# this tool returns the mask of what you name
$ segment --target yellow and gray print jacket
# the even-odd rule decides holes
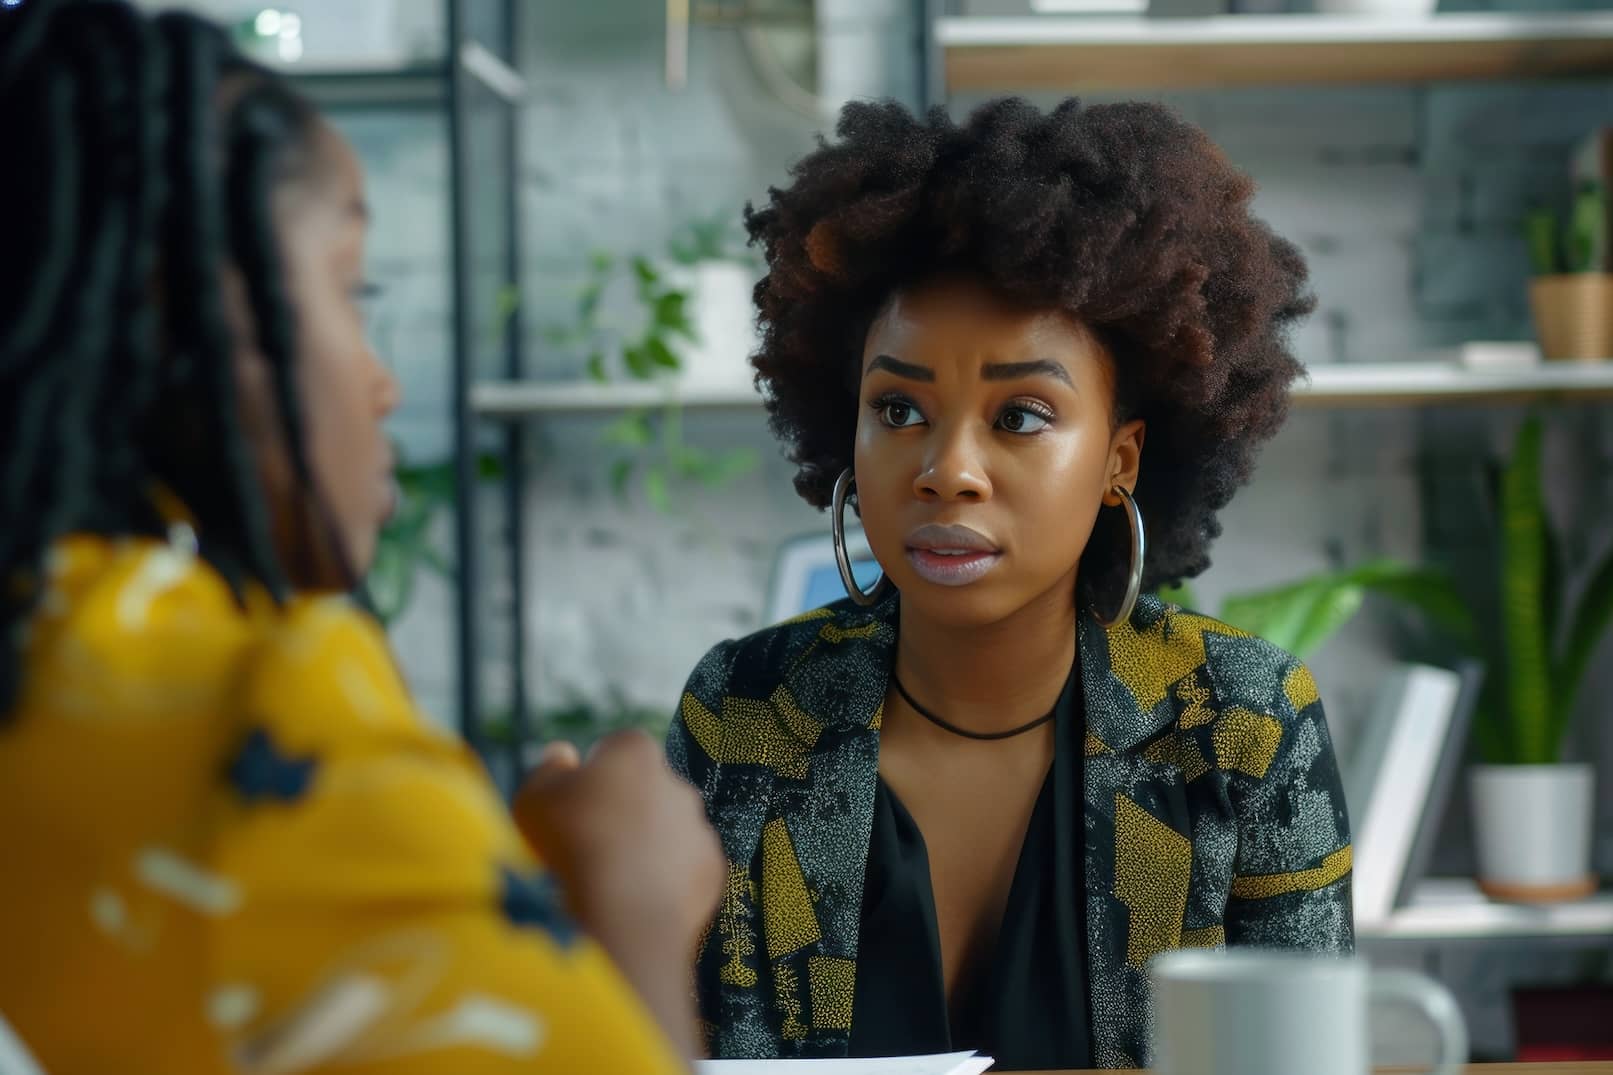
[[[1220,623],[1145,596],[1128,622],[1108,631],[1084,616],[1078,630],[1086,729],[1084,822],[1088,975],[1094,1056],[1100,1067],[1131,1067],[1147,1063],[1147,961],[1167,949],[1245,945],[1344,953],[1353,950],[1350,832],[1339,774],[1315,682],[1305,665],[1273,645]],[[829,1057],[845,1055],[850,1038],[863,890],[876,789],[882,710],[894,657],[898,598],[893,596],[869,609],[842,602],[711,650],[692,674],[668,739],[671,763],[701,791],[731,866],[725,898],[700,954],[695,977],[710,1046],[716,1057]]]

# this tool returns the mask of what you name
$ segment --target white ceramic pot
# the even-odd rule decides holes
[[[1493,898],[1515,902],[1554,902],[1582,898],[1594,892],[1598,884],[1591,868],[1595,777],[1593,766],[1586,764],[1514,766],[1474,766],[1469,774],[1480,887]]]
[[[755,374],[748,361],[759,345],[752,295],[757,278],[754,270],[746,264],[730,261],[710,260],[667,270],[668,281],[689,292],[689,314],[698,338],[692,342],[678,340],[675,345],[683,365],[677,381],[687,388],[749,388]]]
[[[1315,0],[1315,11],[1319,14],[1357,15],[1407,19],[1429,17],[1434,11],[1438,0]]]

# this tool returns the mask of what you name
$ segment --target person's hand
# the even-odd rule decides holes
[[[659,746],[641,733],[624,733],[602,740],[584,762],[569,744],[551,745],[516,795],[512,809],[516,823],[543,862],[562,882],[573,914],[610,955],[656,1015],[671,1038],[693,1054],[694,1020],[687,989],[696,947],[720,900],[726,873],[725,857],[697,792],[669,769]]]

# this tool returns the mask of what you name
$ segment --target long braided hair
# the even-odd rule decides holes
[[[215,27],[189,15],[144,16],[120,0],[24,0],[18,8],[0,8],[0,137],[7,150],[0,191],[11,222],[0,246],[0,722],[18,698],[25,627],[44,589],[47,550],[64,533],[87,532],[113,536],[163,532],[152,491],[170,489],[196,517],[204,555],[237,589],[254,582],[283,598],[288,579],[272,542],[268,508],[238,414],[234,355],[239,347],[224,314],[223,271],[232,264],[244,280],[258,351],[266,357],[295,477],[307,488],[309,475],[294,375],[295,325],[272,221],[271,196],[276,185],[308,168],[317,115],[281,78],[241,57]]]

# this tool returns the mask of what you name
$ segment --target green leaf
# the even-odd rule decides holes
[[[605,365],[605,356],[603,352],[596,350],[589,355],[586,365],[586,371],[589,378],[594,381],[605,384],[609,380]]]
[[[1537,208],[1527,212],[1524,221],[1524,231],[1532,272],[1536,275],[1550,275],[1561,271],[1561,261],[1558,250],[1558,227],[1555,214],[1548,208]]]
[[[652,336],[645,342],[645,351],[656,366],[674,371],[682,368],[682,363],[678,356],[672,351],[661,338]]]
[[[1569,721],[1590,660],[1613,620],[1613,547],[1610,547],[1594,571],[1581,599],[1565,639],[1557,676],[1560,692],[1559,713],[1562,723]]]
[[[646,349],[639,346],[629,346],[623,349],[624,362],[629,372],[637,379],[644,380],[651,378],[654,371],[654,364]]]
[[[760,460],[757,453],[750,449],[742,448],[723,453],[708,463],[699,480],[710,486],[719,486],[754,470]]]
[[[1356,613],[1364,597],[1364,588],[1339,574],[1327,574],[1251,593],[1229,597],[1223,606],[1222,620],[1255,634],[1301,658],[1307,657]]]
[[[1562,570],[1559,540],[1549,517],[1543,510],[1541,518],[1544,557],[1541,590],[1543,626],[1549,650],[1561,636]]]
[[[577,312],[579,320],[590,325],[594,321],[603,295],[603,284],[599,282],[591,282],[582,289],[579,295]]]
[[[596,252],[590,256],[589,265],[590,272],[597,276],[609,273],[613,269],[615,262],[614,256],[605,252]]]
[[[420,562],[433,573],[451,583],[458,581],[454,566],[447,557],[434,547],[427,545],[420,550]]]
[[[601,433],[601,440],[606,445],[641,448],[650,444],[655,435],[648,415],[642,411],[632,411],[609,423]]]
[[[383,624],[390,625],[406,611],[413,594],[416,563],[424,542],[419,537],[403,538],[384,538],[378,543],[370,571],[366,577],[365,586],[372,607]]]
[[[634,274],[641,286],[648,287],[652,286],[659,282],[661,278],[660,274],[649,260],[641,256],[633,258],[632,266]]]
[[[623,458],[615,460],[611,466],[609,480],[613,495],[619,500],[625,499],[628,485],[635,467],[635,461],[629,458]]]
[[[484,451],[478,454],[477,459],[476,471],[479,481],[485,482],[498,480],[502,478],[504,473],[504,461],[497,453]]]
[[[663,513],[670,513],[672,503],[665,472],[657,466],[646,471],[644,482],[646,498],[652,507]]]
[[[1475,620],[1468,602],[1447,573],[1439,569],[1398,564],[1386,561],[1364,566],[1350,574],[1370,591],[1417,610],[1435,626],[1446,632],[1465,653],[1476,654],[1481,645]]]
[[[652,320],[659,327],[665,329],[674,329],[688,324],[688,310],[689,294],[683,291],[673,290],[662,293],[656,298],[652,308]]]
[[[1554,720],[1549,645],[1543,615],[1542,587],[1545,570],[1544,502],[1541,484],[1542,425],[1538,416],[1531,416],[1521,424],[1512,457],[1502,475],[1500,517],[1502,538],[1501,593],[1502,632],[1507,666],[1507,713],[1512,725],[1517,764],[1548,764],[1558,761],[1560,743],[1553,737]]]

